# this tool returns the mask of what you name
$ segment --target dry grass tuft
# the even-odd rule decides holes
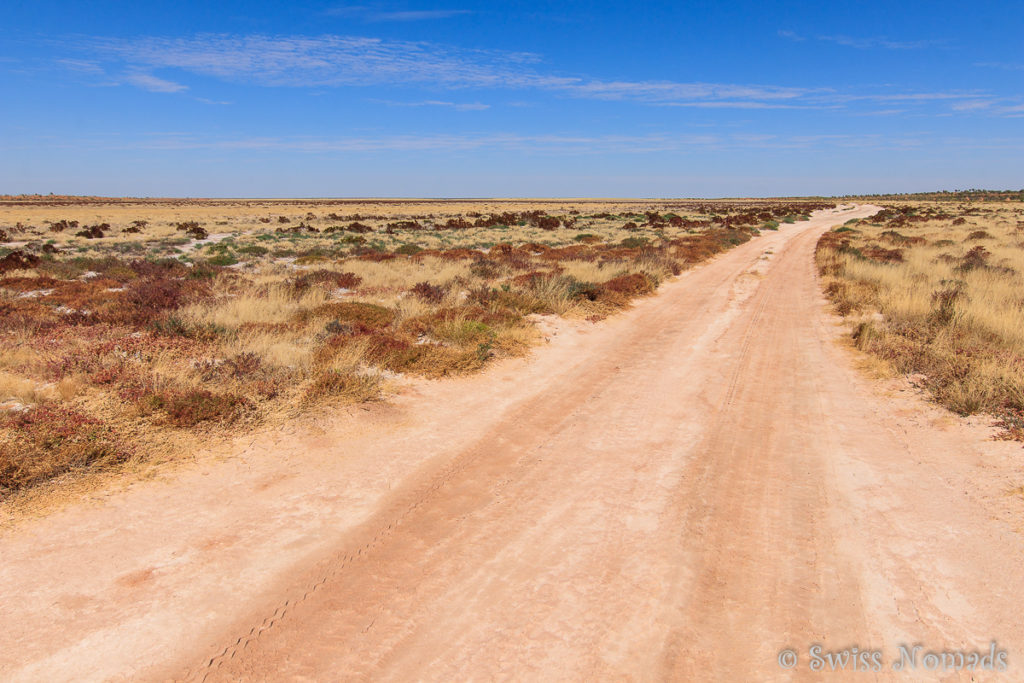
[[[924,385],[940,404],[964,416],[981,412],[997,415],[1012,434],[1024,414],[1024,300],[1024,247],[1014,226],[1024,210],[1003,203],[978,205],[906,204],[892,206],[873,218],[824,235],[818,244],[817,261],[825,280],[825,291],[841,315],[850,316],[854,324],[852,338],[858,348],[886,361],[896,372],[925,375]],[[899,259],[880,243],[901,243]],[[893,235],[895,226],[901,227],[897,238]]]
[[[654,292],[661,282],[695,263],[755,237],[763,225],[788,221],[828,204],[775,202],[631,202],[465,203],[389,202],[103,201],[40,198],[0,202],[0,229],[21,246],[0,251],[0,402],[11,404],[0,413],[0,494],[22,491],[64,474],[174,457],[183,444],[221,437],[324,405],[370,401],[385,395],[384,376],[445,377],[479,371],[497,359],[524,354],[540,337],[529,317],[537,313],[599,320]],[[972,279],[998,265],[999,256],[985,251],[956,262]]]

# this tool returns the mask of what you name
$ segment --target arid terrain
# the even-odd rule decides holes
[[[37,198],[0,204],[0,315],[3,416],[0,467],[5,523],[0,532],[0,680],[814,680],[809,648],[880,650],[884,668],[846,676],[876,680],[1014,680],[1024,649],[1024,632],[1014,598],[1024,593],[1021,359],[1021,210],[1017,202],[888,201],[560,202],[147,202]],[[962,670],[893,671],[899,647],[987,653],[992,643],[1009,654],[1008,674]],[[797,654],[795,668],[779,666],[784,648]]]
[[[993,202],[975,204],[899,202],[891,205],[868,221],[852,220],[821,238],[817,256],[820,269],[826,279],[825,290],[841,315],[847,316],[853,327],[852,337],[858,348],[875,356],[891,371],[916,378],[942,405],[963,416],[983,412],[999,416],[1007,438],[1024,437],[1024,259],[1024,210],[1019,203]]]
[[[209,440],[305,413],[321,404],[364,403],[388,394],[390,385],[407,377],[443,377],[479,371],[495,359],[522,355],[538,340],[537,317],[554,316],[600,320],[692,265],[783,223],[803,219],[826,202],[500,202],[137,200],[12,198],[0,205],[0,383],[0,498],[15,496],[17,505],[39,500],[41,484],[67,492],[68,479],[171,460]]]

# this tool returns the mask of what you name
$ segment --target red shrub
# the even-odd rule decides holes
[[[902,249],[886,249],[882,247],[872,246],[861,250],[862,255],[869,259],[886,263],[895,263],[904,261]]]
[[[105,231],[110,230],[110,225],[106,223],[103,223],[98,225],[86,226],[83,229],[76,233],[76,236],[83,237],[87,239],[96,239],[105,237]]]
[[[225,422],[234,420],[253,407],[248,399],[232,394],[216,394],[206,390],[191,390],[183,394],[168,397],[155,395],[151,400],[152,407],[161,408],[167,414],[168,422],[177,427],[192,427],[207,421]]]
[[[339,272],[327,270],[317,270],[302,274],[292,283],[296,290],[304,290],[315,284],[321,284],[330,288],[339,288],[352,289],[358,286],[362,282],[362,278],[350,272]]]
[[[72,409],[44,404],[26,411],[0,418],[0,428],[13,430],[13,438],[0,446],[0,489],[17,490],[49,479],[76,468],[106,465],[122,462],[130,456],[130,450],[121,443],[112,429],[99,420]]]
[[[410,291],[414,296],[424,302],[437,303],[443,300],[446,294],[446,288],[428,283],[424,281],[416,284]]]
[[[395,254],[387,252],[381,252],[373,250],[365,250],[358,254],[360,259],[368,261],[379,262],[392,260],[396,258]]]
[[[516,251],[515,247],[511,244],[505,243],[498,243],[491,247],[487,255],[491,257],[508,256],[514,254]]]
[[[608,281],[603,284],[603,288],[605,291],[632,297],[652,293],[655,288],[655,284],[651,278],[643,273],[635,273],[627,275],[623,275]]]
[[[304,322],[316,318],[329,318],[341,322],[345,322],[362,325],[370,329],[379,329],[387,326],[394,320],[395,312],[385,307],[361,302],[333,302],[319,305],[313,309],[299,312],[296,316],[296,322]]]
[[[16,270],[28,269],[33,268],[40,263],[40,258],[34,254],[26,253],[20,250],[15,250],[0,259],[0,273]]]
[[[515,276],[512,280],[512,284],[521,287],[534,287],[542,281],[552,276],[552,272],[535,270],[530,272]]]

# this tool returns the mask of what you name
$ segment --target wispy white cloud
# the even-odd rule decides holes
[[[442,19],[473,13],[468,10],[424,10],[422,11],[397,11],[372,13],[366,18],[370,21],[383,22],[393,21],[396,22],[403,22],[427,20]]]
[[[363,5],[336,5],[323,10],[319,13],[326,16],[346,17],[361,14],[370,11],[370,7]]]
[[[723,102],[731,100],[764,101],[792,100],[816,91],[811,89],[791,87],[701,83],[684,83],[664,81],[606,81],[595,80],[586,82],[559,84],[559,88],[578,96],[602,99],[628,99],[655,102],[684,101],[714,101]]]
[[[154,136],[150,141],[137,144],[133,148],[161,150],[210,149],[293,151],[314,153],[395,151],[402,152],[431,151],[464,151],[486,149],[539,152],[638,152],[662,150],[670,146],[715,144],[718,140],[713,136],[701,136],[673,138],[666,136],[596,136],[561,134],[528,135],[508,133],[488,134],[448,134],[353,136],[332,138],[294,137],[260,137],[229,139],[208,139],[185,135]]]
[[[906,92],[888,93],[884,92],[876,93],[839,93],[829,96],[831,100],[838,102],[855,102],[860,101],[883,102],[897,102],[916,103],[942,101],[954,101],[977,98],[983,94],[978,91],[946,91],[944,92]]]
[[[198,74],[268,86],[330,86],[427,83],[451,87],[546,86],[574,80],[543,76],[523,67],[540,59],[535,55],[526,53],[448,48],[422,42],[384,40],[375,38],[329,35],[316,37],[251,35],[239,37],[219,34],[180,38],[148,38],[136,40],[96,39],[85,41],[80,47],[128,64],[151,68],[176,68]]]
[[[1015,71],[1024,71],[1024,63],[996,62],[977,62],[972,65],[978,67],[991,68]]]
[[[441,9],[421,10],[389,11],[366,5],[332,6],[321,13],[327,16],[357,18],[369,22],[406,22],[443,19],[474,13],[470,10],[460,9]]]
[[[489,109],[491,105],[478,102],[463,103],[438,100],[408,101],[375,100],[370,101],[389,106],[402,107],[431,107],[450,108],[459,111],[481,111]]]
[[[131,72],[123,75],[121,79],[123,82],[152,92],[163,93],[174,93],[181,92],[188,89],[188,86],[178,83],[160,78],[148,73],[138,72]]]
[[[781,109],[835,109],[840,105],[818,104],[788,104],[753,101],[743,101],[717,100],[713,101],[655,102],[657,106],[685,108],[714,109],[741,109],[758,110]]]
[[[543,68],[541,57],[533,53],[458,48],[431,43],[350,36],[289,36],[206,34],[183,38],[83,39],[74,44],[90,58],[79,61],[137,75],[131,84],[160,92],[179,92],[187,86],[151,75],[168,69],[228,81],[271,87],[301,87],[316,88],[362,86],[422,87],[452,91],[463,89],[531,89],[577,98],[704,108],[763,109],[839,109],[859,103],[863,106],[881,103],[922,104],[983,98],[985,92],[842,92],[826,87],[799,87],[787,85],[639,80],[612,80],[554,73]],[[451,99],[433,98],[418,106],[443,106],[465,110],[486,108],[478,103],[460,104]]]
[[[134,139],[121,135],[71,141],[55,136],[15,141],[0,141],[0,149],[35,148],[74,149],[92,151],[137,151],[164,152],[196,150],[255,152],[291,152],[311,154],[410,153],[493,151],[514,152],[536,155],[559,154],[597,155],[608,154],[652,154],[708,151],[789,150],[822,151],[856,149],[878,149],[882,150],[932,148],[971,150],[979,149],[1024,150],[1024,137],[949,137],[921,130],[894,134],[857,134],[843,133],[804,135],[717,131],[700,134],[609,135],[488,133],[344,136],[340,137],[277,136],[225,138],[206,137],[184,132],[154,132]]]
[[[952,104],[952,109],[956,111],[977,111],[991,108],[996,102],[995,100],[987,99],[980,99],[976,100],[968,100]]]
[[[831,42],[843,46],[859,49],[872,49],[879,48],[891,50],[915,50],[940,45],[939,41],[924,40],[908,41],[901,41],[893,40],[883,37],[863,37],[859,38],[842,35],[824,35],[816,37],[818,41]]]
[[[487,134],[444,134],[357,136],[332,138],[300,137],[258,137],[227,139],[202,138],[185,134],[154,134],[152,138],[134,143],[131,149],[166,150],[191,150],[196,149],[270,151],[292,151],[316,154],[327,153],[464,151],[485,150],[514,151],[536,154],[563,153],[583,154],[684,152],[688,150],[734,150],[753,149],[806,150],[826,148],[858,149],[871,148],[913,147],[936,141],[924,133],[889,136],[871,134],[860,135],[848,134],[786,135],[750,133],[656,134],[638,136],[620,135],[584,135],[562,134],[527,135],[510,133]]]
[[[862,112],[856,112],[855,115],[860,116],[877,116],[879,117],[901,115],[907,113],[907,109],[883,109],[881,110],[877,110]]]
[[[231,81],[255,83],[263,86],[314,87],[385,85],[427,85],[448,88],[527,88],[547,90],[582,98],[652,102],[718,102],[720,106],[751,106],[742,103],[790,101],[823,90],[767,85],[658,81],[610,81],[545,73],[537,69],[541,57],[531,53],[451,48],[428,43],[345,36],[306,37],[202,35],[190,38],[149,38],[137,40],[93,39],[82,44],[82,48],[141,70],[174,69]]]
[[[954,103],[951,108],[956,112],[975,113],[980,112],[994,116],[1005,117],[1018,117],[1024,115],[1024,105],[1019,98],[983,98]]]
[[[921,49],[941,45],[943,41],[925,40],[893,40],[886,37],[855,37],[844,35],[817,35],[812,39],[822,42],[828,42],[858,49],[874,49],[878,48],[892,50],[910,50]],[[797,42],[803,42],[809,39],[791,30],[780,30],[776,32],[780,37]]]
[[[99,63],[93,60],[73,59],[58,59],[54,62],[62,68],[81,73],[98,75],[105,73]]]

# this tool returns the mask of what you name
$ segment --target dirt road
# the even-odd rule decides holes
[[[21,526],[0,540],[0,680],[468,680],[786,680],[809,676],[808,647],[880,649],[884,668],[858,679],[920,679],[889,668],[901,644],[935,650],[988,651],[992,640],[1008,653],[1009,681],[1024,677],[1024,624],[1017,601],[1024,592],[1023,500],[1007,493],[1021,484],[1019,444],[986,441],[987,428],[950,417],[908,391],[884,393],[857,372],[819,293],[812,250],[823,229],[875,209],[861,207],[782,227],[681,276],[635,308],[600,325],[566,323],[532,359],[505,362],[481,377],[415,385],[390,405],[247,438],[239,456],[220,461],[205,459],[184,472]],[[794,671],[780,669],[777,653],[788,646],[798,653]]]

